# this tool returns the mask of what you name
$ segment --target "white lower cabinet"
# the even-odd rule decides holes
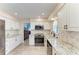
[[[14,50],[15,44],[15,38],[8,38],[6,41],[6,54],[10,52],[10,50],[11,52],[13,48]]]
[[[17,46],[22,43],[22,40],[20,35],[18,36],[17,36],[15,40],[16,42],[16,46]]]
[[[56,55],[56,50],[53,46],[52,51],[52,55]]]
[[[10,52],[20,44],[22,43],[22,40],[20,36],[17,36],[12,38],[8,38],[7,37],[6,42],[5,46],[6,44],[6,50],[5,48],[6,53],[4,54],[8,54]]]

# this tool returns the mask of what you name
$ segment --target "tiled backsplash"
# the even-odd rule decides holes
[[[6,38],[11,38],[19,35],[19,30],[10,30],[6,31]]]

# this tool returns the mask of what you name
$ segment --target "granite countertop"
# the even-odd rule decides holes
[[[79,43],[78,39],[79,41],[79,33],[76,34],[76,33],[73,33],[69,32],[64,34],[59,33],[62,34],[57,38],[53,37],[53,35],[51,34],[47,34],[45,38],[47,39],[45,40],[48,40],[52,46],[56,51],[56,54],[59,55],[78,55],[79,53],[78,41]],[[75,36],[73,35],[75,34]]]
[[[74,45],[69,43],[65,41],[62,41],[62,47],[65,51],[67,55],[70,55],[79,54],[79,48],[75,47]]]
[[[59,55],[70,55],[79,54],[78,50],[79,52],[79,49],[78,48],[67,42],[63,41],[58,41],[60,40],[53,37],[48,37],[47,39],[51,44],[56,51],[56,54]]]
[[[58,39],[54,38],[49,38],[48,40],[52,46],[52,49],[53,47],[56,51],[56,55],[57,54],[61,55],[59,54],[66,54],[64,51],[63,46],[62,48],[61,44],[59,44],[56,40]],[[64,52],[65,53],[63,53],[63,52]]]

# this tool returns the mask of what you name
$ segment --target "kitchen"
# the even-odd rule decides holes
[[[78,17],[79,11],[79,4],[67,3],[60,3],[38,4],[30,4],[32,3],[28,4],[1,4],[1,6],[5,6],[4,7],[3,9],[0,8],[0,9],[9,12],[7,13],[1,13],[0,11],[1,19],[5,19],[5,54],[8,55],[78,55],[79,53],[79,46],[78,48],[79,42],[78,44],[79,39],[78,34],[79,36],[79,22],[78,24],[79,15]],[[25,35],[24,32],[25,34],[24,30],[25,32],[24,24],[29,24],[25,27],[29,26],[29,27],[25,29],[30,32],[27,33]],[[13,13],[15,14],[13,16],[11,15],[13,11],[18,11]],[[36,17],[36,15],[40,15],[41,12],[41,16]],[[22,15],[18,15],[19,12]],[[6,9],[5,7],[6,5],[7,7]],[[21,17],[24,16],[25,18]],[[12,11],[10,12],[9,10],[10,10]],[[42,12],[40,11],[41,9],[42,11]],[[24,7],[26,6],[27,8]],[[28,17],[31,16],[30,18]],[[11,8],[9,9],[7,8]],[[29,10],[30,8],[30,12]],[[30,13],[31,11],[31,15]],[[27,15],[27,19],[26,17]],[[21,6],[23,7],[20,7]],[[17,8],[18,7],[20,8]],[[35,11],[37,12],[34,12]]]

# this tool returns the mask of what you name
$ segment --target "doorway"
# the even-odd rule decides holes
[[[25,45],[29,45],[29,35],[31,34],[30,27],[30,23],[25,23],[24,26],[24,39]]]

